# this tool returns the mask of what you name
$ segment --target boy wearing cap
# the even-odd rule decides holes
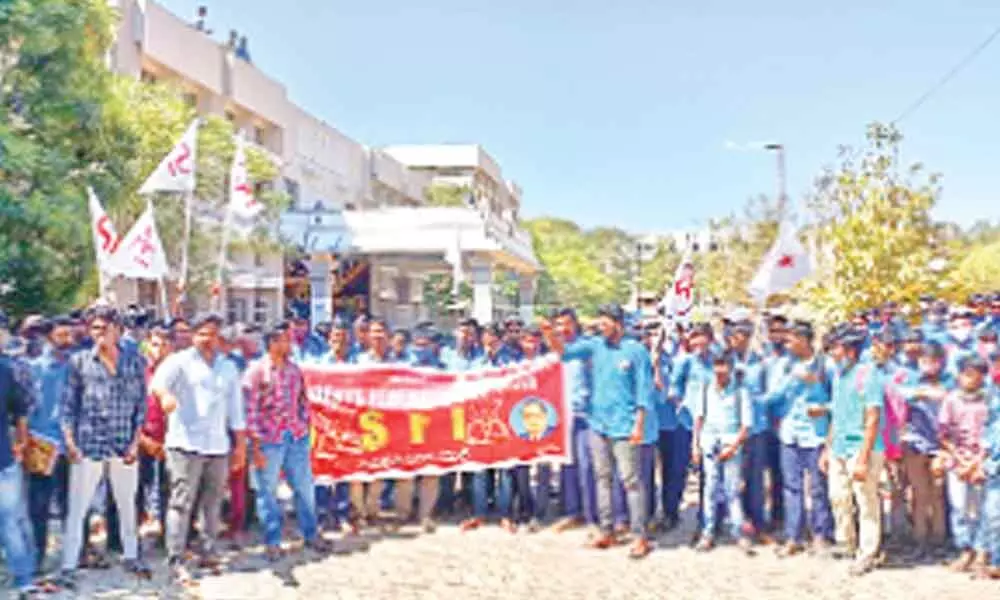
[[[646,531],[648,523],[643,485],[639,476],[641,465],[641,448],[647,436],[646,417],[653,409],[653,373],[649,354],[641,344],[624,337],[624,311],[617,305],[603,306],[599,312],[600,337],[579,340],[568,345],[555,335],[549,322],[544,320],[540,325],[549,347],[566,357],[590,358],[593,377],[593,395],[588,414],[592,433],[591,440],[598,490],[600,534],[588,544],[595,549],[606,549],[614,544],[612,496],[615,470],[619,473],[625,488],[632,530],[635,540],[630,550],[630,557],[638,559],[647,556],[652,550]]]
[[[853,330],[842,333],[834,347],[833,357],[839,365],[832,386],[832,415],[823,462],[828,469],[830,498],[836,525],[837,541],[846,546],[847,554],[856,557],[849,571],[854,576],[864,575],[876,567],[882,532],[881,500],[877,483],[884,464],[884,445],[880,430],[880,420],[884,405],[885,382],[881,374],[869,364],[861,363],[860,357],[866,336],[865,332]]]
[[[922,560],[930,554],[943,548],[947,535],[945,515],[943,480],[934,471],[933,466],[939,448],[937,423],[942,402],[955,386],[953,378],[944,371],[945,350],[938,342],[927,342],[919,359],[919,374],[911,375],[898,388],[906,403],[905,422],[900,438],[903,451],[903,470],[912,491],[912,522],[915,544],[912,560]]]
[[[727,510],[731,536],[737,540],[742,551],[752,554],[752,542],[743,531],[743,510],[739,491],[742,478],[742,447],[749,434],[749,426],[753,416],[750,395],[739,379],[732,376],[733,356],[720,353],[713,357],[714,380],[708,385],[701,384],[701,400],[695,406],[695,422],[691,454],[693,462],[702,466],[705,475],[702,531],[696,550],[704,552],[714,548],[714,538],[720,519],[718,508],[722,506]]]
[[[946,493],[948,499],[951,530],[955,545],[961,554],[950,566],[954,571],[968,571],[978,559],[980,564],[985,564],[986,533],[980,525],[984,491],[981,473],[985,455],[983,437],[993,391],[984,384],[988,366],[980,357],[968,356],[961,362],[957,388],[945,397],[939,413],[938,428],[941,456],[947,479]]]

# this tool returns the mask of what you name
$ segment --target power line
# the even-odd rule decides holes
[[[987,48],[1000,34],[1000,26],[998,26],[989,36],[961,60],[940,79],[928,89],[896,118],[891,123],[896,124],[917,110],[965,68]]]

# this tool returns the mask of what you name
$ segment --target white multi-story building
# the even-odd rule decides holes
[[[427,307],[420,307],[420,289],[426,274],[451,268],[442,260],[458,238],[464,265],[473,272],[477,314],[485,319],[496,311],[484,288],[496,265],[527,276],[538,272],[528,235],[517,225],[521,190],[502,179],[497,163],[479,147],[422,146],[370,149],[292,103],[284,86],[241,57],[234,42],[220,44],[201,28],[174,15],[155,2],[144,0],[110,0],[122,14],[116,43],[107,57],[112,70],[149,81],[168,81],[180,87],[199,114],[225,116],[250,141],[269,154],[281,168],[280,184],[293,200],[279,227],[284,240],[313,259],[308,278],[286,277],[286,257],[230,253],[227,299],[232,318],[267,322],[281,317],[287,299],[310,295],[315,319],[327,317],[347,285],[361,276],[368,284],[352,286],[363,291],[362,306],[406,324],[427,314]],[[423,207],[427,185],[446,174],[430,168],[436,165],[469,175],[467,184],[482,202],[480,211],[449,212]],[[523,300],[530,306],[530,285]]]

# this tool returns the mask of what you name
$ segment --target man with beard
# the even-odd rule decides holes
[[[647,439],[646,418],[653,418],[653,371],[649,352],[638,342],[624,338],[625,314],[619,305],[607,305],[599,310],[600,338],[578,340],[569,346],[554,334],[551,323],[543,320],[540,326],[547,343],[555,351],[565,357],[590,358],[594,389],[589,415],[592,432],[591,441],[598,491],[600,533],[588,543],[594,549],[607,549],[614,545],[612,497],[615,471],[619,473],[626,491],[632,533],[636,536],[628,556],[637,559],[648,556],[652,548],[647,536],[648,517],[643,487],[640,476],[642,446]]]
[[[185,588],[195,584],[184,562],[192,511],[197,500],[203,517],[201,566],[215,571],[219,569],[216,544],[221,528],[221,505],[230,471],[244,468],[246,460],[245,415],[238,371],[233,363],[219,353],[217,337],[223,319],[219,315],[209,314],[194,320],[192,347],[172,355],[159,367],[150,385],[168,418],[165,442],[171,490],[167,519],[167,562],[172,580]]]
[[[53,497],[66,494],[64,487],[68,467],[65,457],[60,410],[63,397],[66,393],[69,375],[69,359],[73,343],[71,322],[66,317],[52,320],[47,343],[41,356],[31,362],[39,398],[29,416],[29,428],[32,439],[30,447],[32,451],[27,458],[29,509],[37,555],[37,566],[40,570],[44,563],[48,541],[48,528]]]
[[[71,356],[67,386],[60,409],[67,458],[70,462],[69,503],[64,535],[61,584],[72,590],[75,586],[75,575],[83,542],[84,520],[92,498],[106,472],[120,515],[120,539],[124,552],[126,570],[147,579],[151,572],[139,559],[135,498],[138,482],[137,464],[140,427],[144,421],[146,404],[145,363],[137,353],[127,352],[119,344],[120,321],[117,312],[109,308],[98,308],[93,314],[88,328],[95,347]]]

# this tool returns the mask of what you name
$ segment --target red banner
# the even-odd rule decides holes
[[[501,368],[455,373],[393,365],[357,366],[302,366],[313,417],[312,459],[317,482],[382,479],[538,463],[564,463],[569,461],[569,414],[563,391],[562,366],[555,356]]]

